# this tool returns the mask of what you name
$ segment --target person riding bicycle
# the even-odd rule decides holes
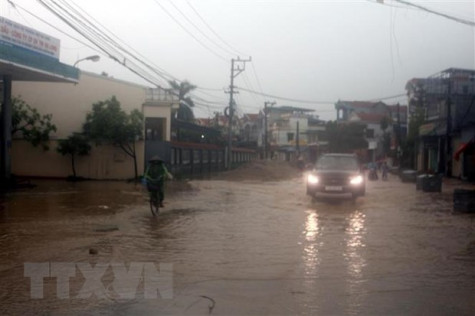
[[[381,167],[382,171],[382,178],[383,180],[387,180],[388,178],[388,174],[389,168],[386,161],[384,161]]]
[[[155,195],[156,199],[160,202],[160,207],[164,207],[163,203],[164,197],[164,184],[165,178],[172,178],[172,175],[168,171],[162,159],[158,156],[153,156],[149,161],[147,168],[145,172],[144,177],[147,183],[147,188],[151,194]]]

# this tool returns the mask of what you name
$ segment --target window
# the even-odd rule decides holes
[[[287,141],[290,142],[294,140],[294,133],[287,133]]]

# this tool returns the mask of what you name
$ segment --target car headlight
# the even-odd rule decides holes
[[[308,183],[313,184],[317,184],[319,182],[319,178],[316,176],[312,174],[308,175],[307,179]]]
[[[353,185],[359,185],[363,183],[363,177],[360,175],[352,177],[350,179],[350,184]]]

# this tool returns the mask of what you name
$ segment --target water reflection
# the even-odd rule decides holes
[[[356,210],[350,214],[346,221],[348,225],[345,231],[345,235],[346,247],[344,255],[347,265],[348,276],[346,285],[347,285],[348,298],[347,305],[347,313],[351,315],[358,314],[361,305],[364,300],[365,292],[363,288],[364,280],[364,269],[366,265],[366,261],[364,255],[363,250],[365,246],[364,237],[366,233],[365,216],[361,211]]]
[[[305,225],[305,229],[303,233],[307,242],[304,248],[304,253],[305,271],[306,275],[315,275],[317,270],[318,265],[320,264],[319,249],[322,243],[318,238],[321,232],[318,215],[316,214],[314,210],[307,210],[307,215]]]
[[[314,241],[319,231],[318,219],[317,214],[311,211],[307,211],[308,213],[306,220],[305,226],[306,230],[305,229],[306,240],[309,241]]]

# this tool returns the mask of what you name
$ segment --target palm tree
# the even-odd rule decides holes
[[[192,108],[194,107],[194,103],[189,95],[190,92],[198,87],[190,83],[186,80],[179,83],[174,80],[173,81],[169,81],[172,91],[179,99],[179,107],[176,113],[176,118],[188,122],[194,122],[194,116]]]

